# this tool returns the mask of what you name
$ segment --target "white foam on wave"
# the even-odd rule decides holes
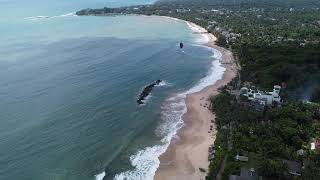
[[[71,12],[73,13],[69,13],[56,16],[52,16],[51,18],[56,18],[69,17],[76,17],[77,16],[75,12]]]
[[[190,22],[186,22],[189,28],[194,32],[202,33],[206,33],[207,31],[207,30],[195,24]]]
[[[51,17],[48,16],[34,16],[30,17],[26,17],[23,19],[30,20],[34,20],[47,19]]]
[[[167,19],[171,21],[185,22],[185,21],[180,19],[167,16],[154,16],[157,17],[163,17],[161,18]]]
[[[210,41],[210,37],[208,33],[207,33],[208,31],[206,29],[199,26],[193,23],[189,22],[186,21],[186,22],[188,26],[191,30],[192,31],[195,33],[199,33],[199,35],[195,40],[196,43],[201,44],[205,44],[209,42]]]
[[[206,34],[202,34],[200,37],[195,39],[195,42],[201,44],[205,44],[209,42],[210,40],[209,36]]]
[[[207,76],[206,76],[200,80],[198,84],[186,92],[186,94],[196,93],[213,84],[217,81],[223,77],[224,72],[226,69],[222,66],[221,62],[222,56],[221,52],[215,49],[211,48],[213,52],[213,54],[212,58],[216,59],[213,61],[208,73]]]
[[[146,104],[152,96],[152,94],[151,92],[148,96],[147,95],[143,101],[142,99],[143,104],[138,105],[140,106],[145,106]],[[157,85],[154,86],[158,87],[167,86],[171,86],[171,84],[163,80]]]
[[[77,16],[75,12],[71,12],[73,13],[69,13],[55,16],[36,16],[26,17],[23,19],[28,20],[46,20],[56,18],[70,17],[74,17]]]
[[[152,96],[151,92],[149,95],[144,98],[144,100],[142,100],[142,102],[143,104],[138,105],[140,106],[145,106],[148,101],[149,101]]]
[[[162,80],[157,86],[156,84],[157,87],[166,86],[171,86],[171,83],[169,83],[166,81]]]
[[[160,137],[164,137],[161,140],[161,144],[150,147],[145,148],[139,151],[135,154],[130,157],[130,161],[134,169],[117,174],[114,179],[117,180],[153,180],[156,171],[160,164],[159,157],[166,151],[169,146],[171,141],[176,139],[178,140],[177,132],[180,128],[184,126],[184,122],[182,118],[187,111],[185,99],[188,94],[199,92],[208,86],[213,84],[217,81],[222,78],[225,68],[221,64],[222,54],[217,50],[209,47],[205,47],[211,49],[213,53],[212,58],[214,59],[210,68],[207,75],[198,82],[197,85],[186,91],[182,93],[174,95],[174,96],[167,99],[161,108],[162,112],[161,114],[163,122],[159,126],[156,130],[156,134]],[[208,34],[199,34],[196,40],[196,44],[204,44],[209,42],[210,38]],[[205,29],[192,23],[187,22],[188,25],[193,32],[206,32]],[[162,85],[168,85],[168,83],[164,81]]]
[[[222,66],[220,62],[222,55],[219,51],[211,48],[213,52],[213,56],[214,60],[210,69],[207,75],[199,81],[196,86],[193,87],[187,91],[176,95],[172,97],[167,99],[161,108],[162,110],[162,118],[163,122],[161,124],[156,130],[156,134],[161,137],[163,137],[161,140],[161,144],[146,148],[137,152],[136,154],[131,156],[130,159],[131,164],[134,168],[134,170],[127,171],[116,175],[114,179],[117,180],[152,180],[154,177],[156,171],[160,164],[159,157],[166,151],[169,146],[171,141],[176,138],[178,139],[177,132],[180,128],[184,126],[184,122],[182,118],[187,110],[185,99],[187,95],[193,93],[198,92],[210,85],[214,84],[217,80],[221,79],[225,70]]]
[[[159,159],[160,155],[164,153],[168,147],[171,141],[176,135],[176,133],[183,125],[182,115],[186,112],[186,106],[184,100],[184,98],[180,96],[176,96],[176,98],[172,100],[167,100],[164,106],[162,106],[162,119],[165,121],[156,129],[156,134],[160,136],[165,136],[161,140],[161,144],[146,148],[131,156],[130,159],[131,165],[136,169],[117,174],[114,179],[117,180],[152,180],[158,167],[160,163]],[[170,112],[174,111],[174,113]]]
[[[95,179],[98,180],[103,180],[104,176],[105,176],[105,172],[102,172],[102,173],[95,175]]]

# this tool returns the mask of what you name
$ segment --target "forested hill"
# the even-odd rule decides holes
[[[249,7],[247,6],[258,7],[277,7],[298,8],[320,8],[320,0],[160,0],[155,3],[157,4],[161,4],[170,3],[184,5],[188,5],[201,6],[205,5],[214,6],[244,6]]]

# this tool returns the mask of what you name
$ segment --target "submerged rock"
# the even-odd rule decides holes
[[[155,86],[160,84],[163,81],[161,80],[156,80],[156,81],[145,87],[142,92],[139,96],[137,102],[140,105],[144,104],[144,101],[146,97],[150,94],[152,90]]]

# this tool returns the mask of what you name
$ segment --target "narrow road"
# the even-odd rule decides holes
[[[216,177],[217,180],[221,180],[222,176],[222,174],[224,171],[226,161],[227,161],[228,156],[227,154],[224,158],[224,159],[221,165],[218,173]]]

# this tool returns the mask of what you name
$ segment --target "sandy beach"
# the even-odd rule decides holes
[[[204,180],[206,173],[201,172],[198,168],[202,168],[207,171],[209,165],[208,156],[208,149],[210,145],[214,143],[216,133],[214,124],[215,116],[208,108],[210,103],[208,100],[210,96],[219,94],[217,89],[227,84],[236,76],[238,68],[230,51],[221,47],[215,46],[216,37],[211,34],[205,33],[204,35],[208,40],[208,46],[220,51],[222,54],[222,63],[226,70],[225,71],[222,79],[221,79],[199,92],[187,95],[186,99],[187,111],[183,118],[185,125],[178,132],[178,140],[175,139],[170,145],[166,152],[160,156],[160,165],[156,172],[155,180]],[[187,22],[190,28],[201,33],[207,32],[205,29],[190,22]],[[213,130],[211,132],[210,128],[211,126]]]

